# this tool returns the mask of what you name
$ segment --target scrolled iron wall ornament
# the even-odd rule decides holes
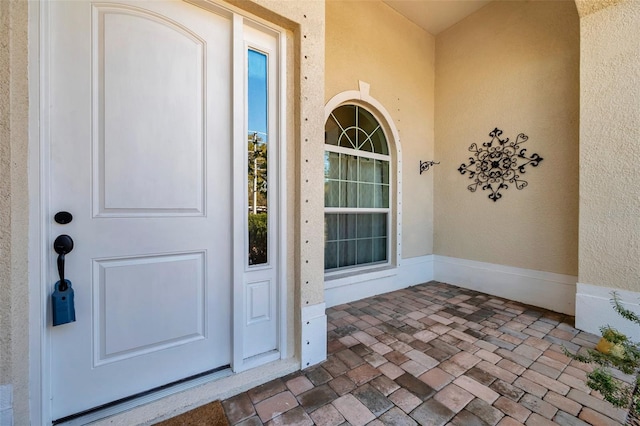
[[[469,173],[469,178],[475,181],[467,187],[471,192],[475,192],[478,187],[491,192],[487,197],[495,202],[503,197],[500,191],[508,189],[510,184],[514,184],[518,190],[525,188],[529,183],[520,177],[525,173],[525,167],[529,165],[536,168],[543,159],[536,153],[527,156],[526,148],[519,147],[528,140],[528,136],[523,133],[518,134],[515,141],[510,141],[509,138],[501,139],[502,130],[496,128],[489,133],[491,141],[483,143],[481,148],[475,142],[469,147],[469,151],[475,154],[469,158],[469,164],[463,163],[457,170],[463,175]]]

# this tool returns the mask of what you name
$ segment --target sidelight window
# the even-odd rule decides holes
[[[267,78],[268,58],[266,54],[249,48],[247,57],[248,69],[248,103],[248,148],[247,153],[248,177],[247,181],[248,191],[248,252],[249,265],[260,265],[268,262],[268,139],[268,82]]]

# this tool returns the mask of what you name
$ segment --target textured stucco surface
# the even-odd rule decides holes
[[[576,7],[581,18],[591,14],[599,11],[605,8],[624,2],[629,0],[575,0]]]
[[[355,2],[347,1],[327,1],[326,6],[326,52],[325,75],[325,102],[343,91],[358,90],[358,80],[370,83],[370,95],[384,106],[391,116],[399,134],[402,153],[402,258],[408,258],[430,254],[433,250],[433,169],[419,175],[419,161],[433,160],[434,138],[434,37],[417,26],[380,1]]]
[[[640,190],[638,185],[640,175],[640,1],[626,1],[581,18],[581,87],[580,162],[580,227],[579,282],[587,284],[636,291],[640,291]]]
[[[0,289],[2,297],[0,297],[0,384],[10,383],[10,336],[11,310],[10,297],[11,293],[10,282],[11,273],[10,262],[10,203],[11,199],[10,170],[10,152],[11,146],[9,142],[10,130],[10,99],[10,90],[3,90],[10,85],[10,74],[9,39],[10,35],[9,2],[0,2],[0,86],[4,89],[0,91],[0,225]]]
[[[20,1],[2,1],[0,5],[0,98],[0,383],[13,385],[13,411],[15,419],[26,419],[28,414],[28,383],[29,291],[27,276],[28,209],[27,188],[28,114],[27,43],[27,29],[28,3]]]
[[[575,5],[571,2],[493,2],[436,37],[436,68],[435,159],[443,164],[435,168],[435,219],[434,252],[439,255],[569,275],[577,275],[578,231],[579,33],[579,21]],[[487,197],[490,191],[471,192],[466,188],[473,181],[456,169],[472,155],[467,149],[473,143],[480,144],[490,140],[488,133],[497,127],[504,131],[503,137],[514,139],[521,131],[530,137],[522,147],[545,158],[536,169],[528,165],[523,176],[529,186],[518,191],[513,184],[502,192],[503,197],[495,203]]]

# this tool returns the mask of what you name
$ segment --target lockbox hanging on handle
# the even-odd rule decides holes
[[[72,288],[70,280],[65,280],[65,285],[61,285],[61,281],[57,281],[54,287],[54,291],[51,297],[52,299],[52,308],[53,326],[56,326],[76,321],[74,302],[74,292]]]
[[[57,264],[60,280],[55,283],[54,287],[54,291],[51,297],[52,303],[52,310],[53,326],[56,326],[76,321],[74,302],[74,290],[73,292],[71,281],[67,280],[64,275],[65,255],[72,251],[74,246],[73,241],[69,235],[59,235],[54,242],[54,250],[58,253]]]

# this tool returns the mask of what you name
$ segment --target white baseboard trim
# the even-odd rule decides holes
[[[381,294],[401,289],[433,280],[433,254],[414,258],[402,259],[397,267],[385,269],[379,271],[329,279],[325,279],[325,306],[330,307]]]
[[[595,334],[600,335],[600,327],[608,325],[613,327],[620,331],[636,342],[640,339],[640,329],[637,324],[631,322],[624,319],[613,310],[611,302],[612,297],[611,292],[616,291],[621,300],[624,307],[640,315],[640,292],[636,292],[592,285],[590,284],[578,283],[576,297],[576,327]]]
[[[577,276],[559,274],[436,255],[428,255],[414,258],[403,259],[398,267],[367,273],[325,280],[325,306],[330,307],[381,294],[434,280],[470,289],[570,315],[575,315],[576,291]]]
[[[575,315],[576,276],[558,274],[461,259],[438,255],[434,255],[434,280],[470,289],[570,315]]]

